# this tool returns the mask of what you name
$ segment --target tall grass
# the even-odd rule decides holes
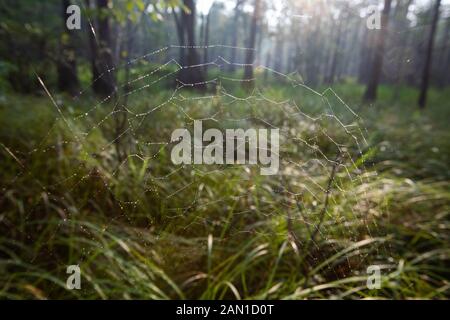
[[[353,118],[354,128],[367,128],[367,143],[348,151],[354,159],[344,158],[327,197],[323,189],[330,177],[331,167],[322,161],[299,167],[299,163],[336,156],[336,147],[328,137],[342,141],[350,136],[335,122],[324,116],[323,100],[294,88],[267,89],[255,102],[213,99],[199,100],[177,100],[162,112],[150,113],[140,124],[132,123],[133,133],[129,156],[123,163],[117,163],[111,142],[115,137],[108,104],[92,111],[95,101],[87,98],[75,103],[60,97],[69,125],[59,117],[45,97],[4,96],[0,106],[1,193],[0,202],[0,296],[5,298],[154,299],[225,299],[386,298],[449,298],[449,163],[450,145],[449,132],[439,115],[449,113],[443,91],[431,94],[431,109],[418,115],[405,93],[394,103],[388,87],[382,89],[382,100],[375,106],[364,106],[353,98],[362,88],[348,84],[334,89],[357,112],[360,118]],[[283,139],[282,158],[291,160],[282,169],[284,178],[259,176],[256,169],[216,167],[212,173],[199,167],[177,168],[170,163],[170,150],[148,141],[164,141],[174,128],[191,125],[191,118],[204,118],[215,113],[219,108],[243,126],[262,125],[258,119],[291,129],[291,139]],[[145,111],[169,98],[170,91],[133,98],[130,102],[133,112]],[[65,289],[66,265],[79,264],[82,271],[82,290]],[[373,263],[382,267],[382,289],[368,290],[366,268]],[[300,110],[317,119],[290,117],[296,109],[270,101],[282,101],[285,96],[294,96]],[[206,125],[225,128],[236,124],[209,120]],[[320,155],[295,138],[317,145]],[[347,117],[344,107],[333,109],[341,117]],[[333,107],[338,105],[331,94],[328,99]]]

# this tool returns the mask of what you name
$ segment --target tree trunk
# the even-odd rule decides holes
[[[317,85],[319,81],[319,73],[320,63],[322,56],[322,51],[320,47],[318,42],[320,38],[322,20],[320,14],[317,19],[317,22],[313,30],[308,30],[310,34],[307,39],[308,47],[308,60],[309,62],[307,66],[307,81],[308,85],[313,87]]]
[[[66,21],[68,17],[66,11],[70,4],[70,0],[63,0],[62,3],[63,32],[60,38],[60,56],[58,60],[57,70],[58,76],[58,84],[59,90],[67,92],[75,96],[79,88],[79,81],[77,73],[76,55],[75,48],[73,44],[73,36],[71,32],[67,30]]]
[[[447,20],[443,38],[442,39],[441,52],[439,56],[439,64],[440,68],[439,85],[440,87],[444,87],[448,82],[449,78],[449,72],[448,72],[450,64],[449,57],[450,59],[450,42],[449,44],[450,37],[449,39],[450,33],[450,19],[448,16]]]
[[[184,6],[190,11],[182,10],[182,17],[181,21],[186,38],[182,37],[187,40],[186,45],[187,47],[185,59],[185,63],[179,74],[179,78],[183,85],[202,90],[206,89],[205,79],[202,66],[200,64],[199,56],[195,47],[196,46],[195,33],[195,21],[196,13],[194,0],[183,0]]]
[[[274,52],[274,56],[277,57],[274,62],[274,70],[280,73],[284,72],[283,71],[284,61],[284,38],[283,29],[281,25],[281,20],[278,25],[277,35],[275,43]]]
[[[361,39],[360,58],[359,63],[358,78],[358,82],[361,83],[365,83],[366,77],[366,67],[369,44],[369,34],[370,34],[368,29],[364,27],[365,30],[362,35]]]
[[[397,55],[396,60],[397,60],[396,75],[397,76],[396,81],[394,93],[393,97],[394,101],[398,100],[400,93],[400,87],[403,81],[404,77],[404,66],[405,54],[407,50],[410,35],[407,17],[409,10],[413,0],[408,0],[405,6],[397,9],[398,16],[395,16],[397,23],[397,28],[396,32],[401,35],[397,42],[400,49]],[[396,5],[399,6],[399,4]]]
[[[114,65],[113,60],[110,22],[108,15],[111,6],[110,4],[111,0],[97,0],[98,18],[97,17],[98,47],[98,59],[96,62],[96,66],[99,71],[100,77],[94,85],[94,91],[99,94],[104,95],[111,95],[114,91],[116,86],[115,79],[115,75],[113,69]]]
[[[253,75],[253,66],[255,51],[254,52],[255,47],[256,35],[258,22],[260,13],[260,9],[261,1],[259,0],[255,0],[254,5],[254,9],[251,26],[249,42],[248,43],[248,49],[246,52],[246,57],[244,71],[244,75],[243,79],[244,81],[243,85],[247,88],[250,88],[254,86]]]
[[[95,27],[96,22],[93,20],[89,22],[88,29],[88,35],[90,51],[90,59],[91,65],[92,81],[91,83],[93,91],[96,92],[95,85],[96,87],[96,82],[100,75],[99,70],[97,67],[98,55],[98,50],[96,42],[95,34],[96,26]],[[93,9],[93,5],[92,5],[90,0],[85,0],[86,4],[86,8]]]
[[[269,70],[271,63],[271,54],[270,49],[267,53],[266,62],[266,68],[264,72],[264,82],[266,85],[269,77]]]
[[[207,74],[208,64],[207,66],[208,60],[208,53],[209,47],[208,49],[209,43],[209,33],[210,25],[211,7],[206,17],[205,29],[204,34],[204,58],[203,63],[205,64],[204,67],[204,71],[205,75]]]
[[[262,25],[261,24],[258,26],[257,33],[257,39],[258,37],[256,48],[256,63],[258,64],[262,64],[262,47],[264,38],[263,29]]]
[[[237,52],[236,48],[238,44],[238,36],[239,32],[238,31],[239,20],[241,13],[241,7],[244,2],[244,0],[237,0],[236,3],[234,10],[234,13],[232,29],[232,36],[230,62],[233,64],[230,64],[229,69],[230,72],[234,72],[236,68],[236,66],[232,63],[236,63]]]
[[[421,109],[425,108],[426,105],[427,93],[429,85],[430,72],[432,61],[433,50],[435,35],[437,27],[437,23],[439,18],[439,12],[441,0],[437,0],[435,5],[432,23],[428,41],[427,49],[426,54],[425,65],[423,71],[421,90],[418,103]]]
[[[108,4],[110,0],[97,0],[97,6],[96,6],[98,18],[89,25],[89,42],[91,50],[92,86],[94,93],[101,95],[111,95],[114,91],[116,86],[114,72],[110,71],[113,67],[113,63],[111,43],[111,38],[109,24],[109,18],[104,15],[108,9]],[[90,0],[86,0],[86,6],[92,9],[92,5]]]
[[[377,96],[377,90],[380,79],[383,63],[383,59],[385,44],[388,32],[388,28],[389,16],[391,8],[392,0],[385,0],[381,20],[381,29],[376,40],[375,47],[375,54],[372,66],[371,71],[369,82],[364,96],[364,101],[375,101]]]
[[[185,41],[184,30],[181,22],[180,19],[175,11],[173,7],[172,8],[172,12],[174,19],[176,27],[179,44],[179,55],[180,63],[183,67],[185,64],[185,49],[184,51]]]
[[[201,23],[200,28],[199,40],[199,44],[204,46],[205,45],[204,40],[205,36],[204,35],[206,24],[206,15],[202,14],[200,16]],[[205,60],[203,56],[203,61]]]
[[[329,84],[333,84],[334,82],[337,67],[340,51],[341,42],[342,34],[342,25],[343,23],[341,18],[340,17],[337,29],[337,38],[334,49],[334,53],[333,53],[331,65],[330,70],[326,83]]]

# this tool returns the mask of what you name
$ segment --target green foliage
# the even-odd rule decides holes
[[[173,174],[169,156],[163,149],[157,158],[138,156],[157,152],[160,148],[145,144],[147,137],[157,141],[186,120],[181,111],[174,108],[150,115],[140,128],[135,146],[140,152],[130,154],[126,165],[117,168],[114,158],[114,148],[109,145],[113,128],[108,121],[102,128],[91,129],[110,112],[107,105],[92,112],[93,101],[85,99],[75,103],[60,97],[70,129],[47,99],[7,95],[0,103],[1,206],[0,221],[0,296],[5,298],[156,299],[181,298],[208,299],[229,299],[380,298],[448,298],[449,222],[450,197],[449,186],[450,141],[444,121],[434,114],[446,114],[448,92],[432,92],[430,99],[431,108],[420,115],[414,114],[415,104],[405,103],[411,93],[401,94],[397,103],[391,103],[391,88],[382,87],[382,100],[374,107],[362,105],[353,97],[363,89],[353,84],[334,88],[358,112],[360,124],[368,128],[369,146],[352,166],[353,170],[367,170],[364,178],[351,180],[342,172],[336,178],[336,188],[330,195],[330,204],[320,235],[305,257],[303,245],[309,241],[308,225],[299,216],[303,210],[313,222],[317,222],[317,200],[306,193],[301,200],[301,207],[297,207],[291,195],[276,191],[277,182],[250,173],[248,181],[243,181],[239,171],[225,170],[219,175],[208,175],[196,170],[185,169]],[[330,121],[306,128],[292,121],[287,125],[298,130],[298,136],[314,142],[331,156],[335,151],[321,134],[321,128],[337,139],[343,137]],[[312,108],[318,103],[307,91],[286,87],[265,91],[267,99],[278,99],[293,95],[301,108]],[[130,102],[137,112],[167,100],[171,92],[162,90],[136,96]],[[210,114],[226,101],[211,100],[183,104],[184,112],[193,117]],[[261,100],[252,112],[279,125],[289,120],[269,103]],[[65,290],[65,266],[79,263],[82,270],[82,290]],[[382,265],[382,290],[366,289],[366,267],[371,264]],[[297,161],[316,157],[304,148],[296,147],[295,141],[286,141],[285,151]],[[321,181],[329,178],[326,171],[313,166],[307,173]],[[193,175],[197,186],[181,196],[176,194]],[[82,145],[73,136],[88,131],[89,135]],[[287,182],[294,187],[303,182],[293,175]],[[231,112],[242,116],[243,105],[236,104]],[[68,120],[86,113],[90,115],[80,122]],[[332,106],[336,106],[332,92],[327,91],[326,96]],[[238,197],[245,189],[248,193],[245,198]],[[294,217],[290,227],[287,215]],[[317,107],[316,111],[319,116],[324,110]],[[157,179],[168,175],[171,179]]]

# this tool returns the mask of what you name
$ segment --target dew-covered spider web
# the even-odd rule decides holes
[[[87,224],[72,224],[71,221],[82,218],[88,220],[101,216],[100,231],[117,230],[122,223],[142,237],[143,245],[151,249],[158,246],[159,239],[170,248],[168,255],[179,255],[181,263],[189,267],[197,255],[183,246],[193,239],[203,245],[210,234],[214,242],[214,250],[221,250],[221,255],[231,254],[243,243],[262,238],[281,249],[280,258],[290,254],[299,265],[291,265],[291,272],[306,279],[301,286],[285,296],[300,297],[315,285],[364,275],[366,265],[387,262],[378,260],[379,256],[389,256],[389,248],[384,243],[377,227],[377,214],[373,212],[369,194],[377,191],[372,184],[376,171],[366,169],[371,150],[366,139],[367,133],[359,114],[330,88],[319,92],[305,85],[299,73],[283,74],[263,65],[253,64],[254,79],[243,80],[243,70],[247,65],[227,60],[221,54],[232,47],[221,45],[197,46],[195,50],[210,51],[210,62],[184,67],[175,57],[180,49],[188,50],[193,48],[169,45],[110,69],[93,82],[114,72],[118,79],[115,91],[103,97],[94,97],[87,86],[71,100],[52,93],[40,76],[39,80],[54,108],[54,124],[29,155],[48,153],[50,172],[57,171],[61,179],[55,182],[34,175],[49,203],[61,204],[58,214],[60,228],[47,237],[54,237],[64,227],[79,232],[95,243],[96,238]],[[203,129],[216,128],[223,132],[227,129],[280,129],[279,172],[275,175],[261,176],[260,165],[175,165],[171,160],[171,151],[174,146],[171,135],[175,129],[186,128],[192,133],[195,120],[203,122]],[[204,82],[187,84],[180,80],[180,71],[202,72],[207,76]],[[87,245],[78,264],[92,260],[93,249]],[[186,287],[196,281],[198,274],[187,273],[181,280]],[[27,167],[17,158],[22,170],[21,175],[27,175]],[[357,286],[365,286],[362,276],[355,281]],[[87,199],[76,199],[83,191],[87,191]],[[235,48],[244,54],[248,48]],[[222,262],[213,260],[211,268]],[[11,157],[16,157],[14,150],[9,150]],[[31,211],[25,219],[29,219],[35,213]],[[237,71],[230,74],[230,65]]]

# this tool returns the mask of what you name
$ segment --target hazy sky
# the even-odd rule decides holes
[[[198,0],[196,1],[198,10],[203,14],[204,14],[208,13],[209,9],[214,1],[219,1],[225,3],[227,9],[231,9],[235,6],[236,0]],[[426,5],[430,3],[430,2],[435,0],[415,0],[415,3],[420,6]],[[450,5],[450,0],[442,0],[442,5]],[[247,2],[252,3],[253,1],[254,0],[250,0]],[[298,0],[301,1],[305,1],[303,0]],[[330,0],[328,1],[332,1],[334,0]]]
[[[211,6],[215,2],[220,2],[225,4],[226,10],[231,11],[235,8],[236,0],[196,0],[197,8],[198,12],[202,14],[207,14]],[[281,12],[281,6],[279,1],[273,1],[272,5],[275,11],[268,15],[267,16],[268,22],[270,26],[275,27],[278,22],[279,13]],[[414,4],[419,8],[425,6],[430,5],[431,2],[435,2],[437,0],[414,0]],[[447,17],[450,16],[450,0],[442,0],[441,6],[446,6],[445,13],[442,14]],[[251,7],[253,4],[254,0],[247,0],[247,9],[252,11]],[[292,12],[293,17],[302,17],[302,12]],[[410,20],[414,23],[414,14],[409,16]],[[298,0],[299,2],[304,1],[306,2],[315,0]],[[379,0],[380,6],[381,8],[383,1]],[[327,0],[332,2],[337,0]],[[348,0],[353,2],[356,0]],[[246,10],[246,7],[243,9]]]

